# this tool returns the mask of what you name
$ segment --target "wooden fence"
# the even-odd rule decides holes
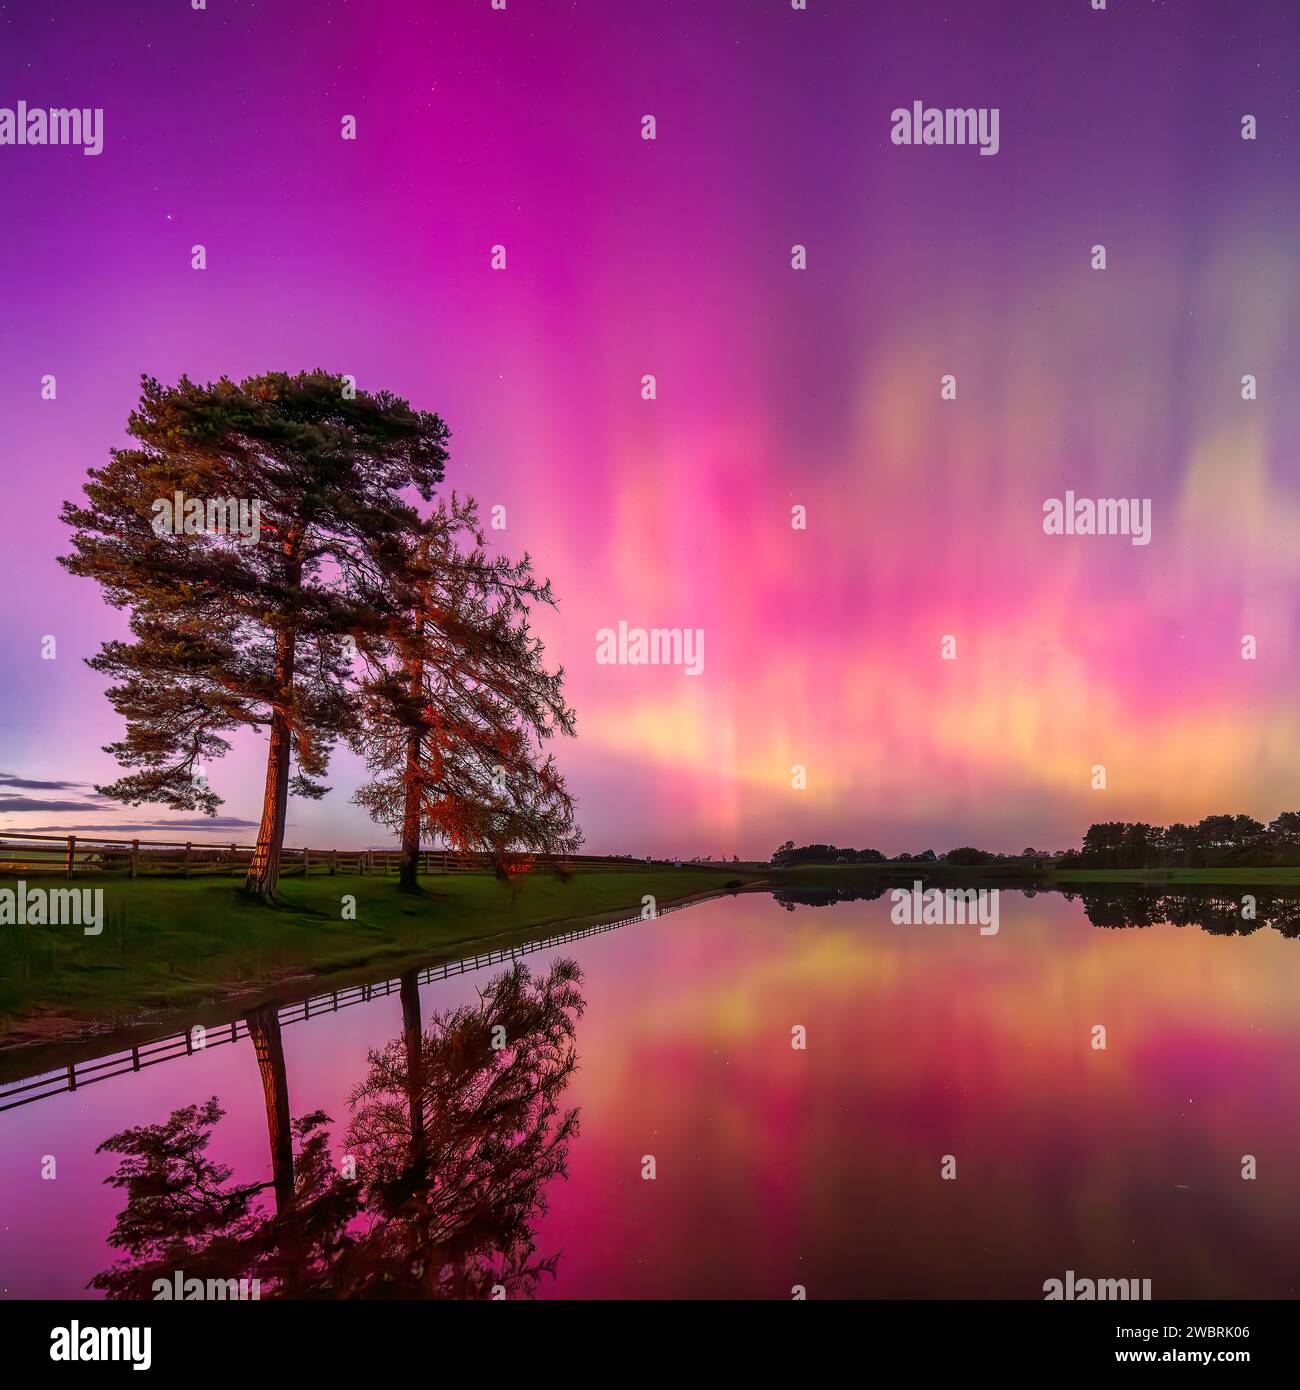
[[[80,873],[120,872],[130,877],[165,874],[182,876],[247,874],[256,848],[251,845],[107,838],[75,835],[58,836],[14,831],[0,833],[0,874],[55,873],[70,878]],[[281,875],[329,874],[396,875],[402,856],[399,850],[367,849],[323,849],[284,847],[281,852]],[[643,869],[649,861],[628,856],[573,855],[556,858],[521,853],[511,858],[527,868],[618,869]],[[492,864],[488,855],[429,848],[420,850],[418,870],[422,874],[490,871]]]

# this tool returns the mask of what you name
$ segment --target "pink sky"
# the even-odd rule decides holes
[[[104,782],[120,725],[82,659],[121,626],[88,583],[62,574],[58,506],[121,437],[142,371],[167,379],[327,367],[441,413],[454,432],[448,483],[506,509],[505,549],[530,552],[561,600],[539,623],[579,715],[578,738],[558,748],[592,851],[765,855],[787,837],[901,850],[1072,845],[1090,821],[1294,809],[1300,777],[1300,499],[1296,248],[1295,13],[1269,6],[1240,26],[1221,5],[1059,12],[1009,0],[956,19],[923,2],[883,17],[856,5],[648,5],[634,27],[598,5],[342,3],[200,13],[158,0],[130,19],[71,3],[50,18],[0,14],[0,101],[103,106],[106,148],[96,159],[68,149],[0,148],[8,214],[0,249],[0,435],[6,480],[0,770],[26,781]],[[914,101],[1001,108],[1000,153],[891,146],[890,110]],[[1151,498],[1152,541],[1043,535],[1042,503],[1063,493]],[[619,624],[704,629],[705,671],[597,665],[596,632]],[[384,842],[349,798],[363,771],[340,755],[325,802],[291,804],[289,842],[341,846]],[[156,824],[159,809],[57,809],[82,792],[6,786],[0,827]],[[261,794],[261,747],[250,737],[208,774],[233,819],[253,820]],[[1259,140],[1240,140],[1241,113],[1258,115]],[[790,269],[793,244],[808,246],[808,270]],[[192,244],[207,246],[208,269],[190,270]],[[942,374],[957,376],[957,400],[940,400]],[[358,140],[340,140],[343,115],[357,116]],[[43,374],[57,376],[57,400],[39,398]]]

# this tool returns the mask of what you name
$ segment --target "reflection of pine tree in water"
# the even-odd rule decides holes
[[[539,981],[520,963],[493,980],[473,1005],[435,1015],[422,1030],[415,979],[402,980],[403,1035],[370,1056],[369,1073],[350,1098],[354,1111],[344,1153],[354,1158],[356,1179],[341,1176],[330,1159],[328,1117],[320,1110],[293,1121],[289,1145],[283,1141],[289,1096],[278,1032],[262,1014],[250,1021],[265,1096],[272,1153],[272,1181],[240,1184],[206,1153],[222,1110],[216,1099],[178,1110],[163,1124],[124,1130],[99,1147],[124,1156],[110,1182],[128,1194],[108,1242],[126,1256],[90,1281],[112,1298],[151,1298],[158,1279],[260,1279],[262,1297],[480,1297],[500,1284],[510,1296],[529,1296],[559,1257],[537,1257],[531,1227],[545,1208],[546,1185],[566,1172],[567,1147],[577,1131],[577,1111],[560,1112],[561,1096],[576,1067],[575,1024],[584,1009],[578,966],[562,959]],[[263,1200],[268,1189],[276,1194],[273,1211]]]
[[[354,1113],[346,1144],[366,1182],[366,1211],[375,1224],[344,1260],[343,1276],[359,1283],[340,1292],[386,1292],[406,1296],[480,1297],[501,1283],[511,1296],[531,1293],[542,1274],[554,1272],[556,1257],[535,1259],[530,1224],[545,1208],[545,1185],[564,1173],[569,1142],[577,1130],[577,1111],[559,1112],[559,1100],[575,1069],[574,1020],[583,1010],[578,966],[571,961],[556,961],[545,981],[533,983],[522,964],[496,978],[477,1004],[434,1017],[422,1035],[418,1054],[411,1050],[411,1032],[370,1057],[370,1073],[350,1098]]]

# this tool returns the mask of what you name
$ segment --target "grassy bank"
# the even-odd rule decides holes
[[[80,876],[72,883],[54,876],[27,879],[29,886],[104,888],[104,926],[99,936],[86,936],[78,926],[0,926],[0,1040],[46,1035],[79,1021],[111,1021],[141,1010],[173,1007],[256,991],[289,978],[310,975],[346,976],[365,967],[370,977],[409,964],[456,958],[480,949],[545,937],[564,924],[640,911],[644,894],[665,904],[757,877],[733,868],[690,867],[578,871],[566,882],[547,874],[524,875],[506,886],[489,874],[464,873],[424,878],[421,896],[400,893],[393,878],[323,874],[282,880],[283,906],[269,910],[242,899],[232,879]],[[345,894],[355,898],[355,921],[342,916]],[[0,888],[15,888],[11,877],[0,880]]]

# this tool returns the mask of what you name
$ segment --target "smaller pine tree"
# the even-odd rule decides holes
[[[581,845],[565,780],[541,746],[555,734],[573,735],[576,717],[562,695],[563,671],[549,672],[528,621],[532,603],[554,604],[549,582],[535,578],[530,558],[489,557],[474,501],[454,495],[441,501],[415,542],[395,548],[386,558],[389,601],[401,608],[401,616],[361,642],[365,671],[352,747],[367,763],[373,778],[353,797],[376,821],[401,833],[400,885],[415,888],[421,837],[440,838],[453,849],[486,851],[503,877],[517,852],[564,855]]]

